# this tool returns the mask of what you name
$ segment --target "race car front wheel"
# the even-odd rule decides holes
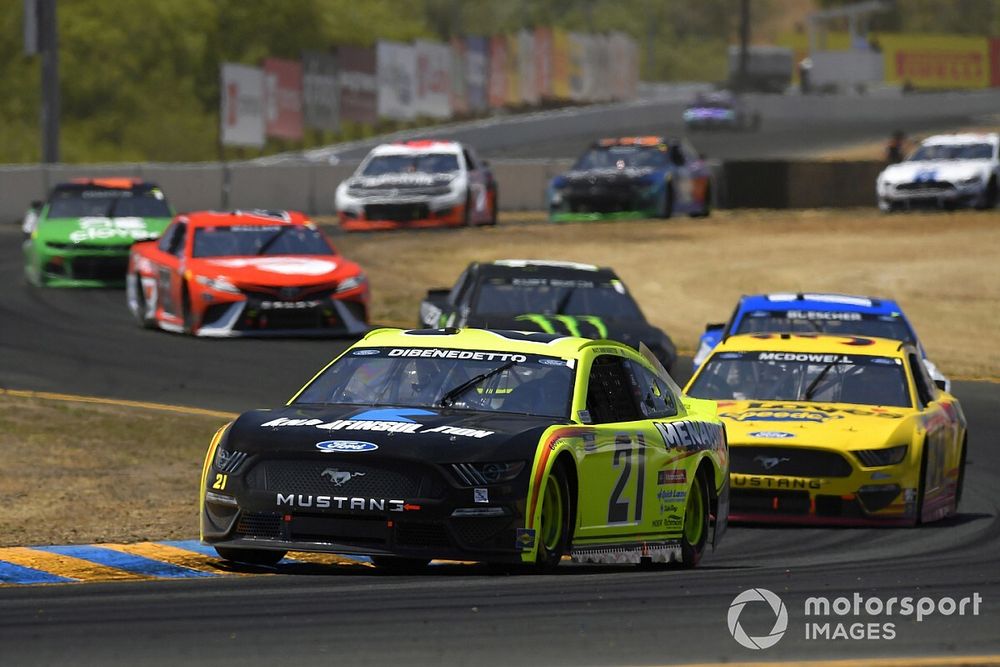
[[[287,552],[280,550],[250,549],[222,547],[216,547],[216,550],[220,557],[225,560],[254,565],[267,566],[274,566],[283,559]]]
[[[133,312],[133,316],[136,322],[141,328],[150,329],[155,328],[156,324],[155,319],[147,317],[148,307],[145,298],[140,276],[136,273],[130,273],[127,279],[127,292],[130,302],[129,306],[134,308]]]
[[[557,567],[568,547],[571,525],[570,494],[566,474],[562,465],[557,464],[553,468],[547,478],[542,491],[540,525],[539,534],[537,538],[537,550],[536,565],[539,570],[549,571]]]
[[[709,533],[710,517],[710,507],[708,489],[705,475],[700,472],[696,475],[688,494],[681,539],[681,566],[688,568],[695,567],[702,557]]]
[[[662,219],[668,219],[673,215],[674,195],[672,185],[668,183],[665,188],[658,207],[657,216]]]

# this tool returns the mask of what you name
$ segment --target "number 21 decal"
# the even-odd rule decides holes
[[[215,477],[215,481],[212,486],[213,489],[224,490],[226,486],[228,479],[228,475],[219,473],[217,473]]]
[[[632,475],[633,461],[633,453],[636,460],[637,475],[634,514],[633,521],[637,523],[641,521],[642,515],[645,469],[645,445],[643,436],[639,433],[635,437],[635,447],[633,447],[632,436],[628,434],[617,434],[615,441],[615,450],[612,463],[614,468],[622,468],[609,500],[608,515],[608,523],[624,523],[629,521],[629,511],[630,503],[629,499],[621,497],[627,486]]]

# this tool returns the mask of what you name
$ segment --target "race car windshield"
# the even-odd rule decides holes
[[[234,225],[196,228],[194,238],[193,258],[217,257],[297,255],[331,255],[335,253],[317,230],[303,226],[267,225],[257,225],[245,226]]]
[[[519,315],[529,313],[551,315],[571,315],[594,316],[610,319],[643,320],[643,316],[637,304],[618,281],[598,282],[582,280],[528,279],[493,278],[483,281],[474,308],[476,315]]]
[[[758,313],[746,313],[737,326],[736,334],[761,333],[823,333],[853,336],[878,337],[908,342],[915,342],[913,334],[906,322],[900,316],[882,315],[871,315],[853,312],[799,311],[767,311]]]
[[[710,358],[688,392],[691,396],[716,400],[754,400],[807,401],[902,407],[912,407],[902,361],[894,358],[825,354],[774,352],[722,352]]]
[[[429,153],[427,154],[383,155],[373,157],[367,164],[362,172],[363,176],[378,176],[387,174],[410,173],[421,173],[434,174],[459,172],[458,155],[446,153]]]
[[[657,146],[613,146],[594,148],[583,154],[574,165],[573,169],[579,171],[607,169],[641,168],[656,168],[665,167],[668,163],[666,151]]]
[[[986,143],[972,143],[968,144],[952,144],[922,145],[907,159],[910,161],[960,160],[992,159],[993,155],[993,145]]]
[[[162,195],[158,197],[150,193],[135,194],[128,191],[105,189],[74,191],[56,194],[52,200],[47,214],[49,218],[108,217],[171,217],[172,213]]]
[[[295,404],[341,404],[439,409],[444,406],[450,409],[521,414],[564,419],[568,417],[574,381],[574,372],[569,362],[557,358],[492,351],[478,351],[432,348],[356,348],[349,351],[312,381],[295,400]]]

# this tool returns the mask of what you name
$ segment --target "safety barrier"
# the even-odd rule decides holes
[[[76,177],[133,176],[156,182],[162,187],[177,210],[244,208],[285,208],[306,211],[317,216],[333,214],[335,187],[354,170],[356,163],[332,164],[263,165],[244,163],[53,165],[12,166],[0,168],[0,222],[19,221],[31,201],[43,199],[51,185]],[[884,165],[874,161],[849,162],[796,160],[727,161],[713,166],[716,180],[715,205],[724,208],[810,208],[874,206],[875,177]],[[570,166],[567,160],[495,160],[492,165],[497,179],[502,210],[512,211],[545,209],[545,187],[552,177]]]

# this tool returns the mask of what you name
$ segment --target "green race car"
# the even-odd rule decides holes
[[[95,179],[78,179],[55,186],[46,202],[33,203],[22,226],[26,236],[23,246],[26,278],[30,283],[41,286],[72,287],[111,287],[124,285],[130,246],[137,241],[153,240],[160,236],[169,223],[174,213],[161,190],[154,184],[130,178],[99,178]]]

